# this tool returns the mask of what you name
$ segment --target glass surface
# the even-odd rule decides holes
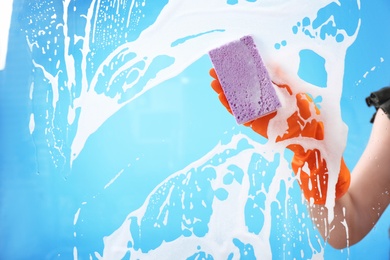
[[[133,1],[32,1],[14,0],[12,7],[2,12],[12,14],[8,37],[1,36],[2,58],[6,58],[0,80],[0,259],[324,259],[389,259],[389,209],[373,229],[360,243],[339,251],[324,242],[310,220],[300,189],[289,164],[292,154],[275,146],[245,126],[239,125],[220,103],[210,85],[211,79],[208,72],[212,66],[207,51],[246,34],[254,34],[266,65],[273,76],[278,65],[285,74],[286,82],[307,82],[299,87],[309,93],[335,129],[324,130],[343,134],[342,122],[349,128],[339,147],[333,147],[335,153],[342,152],[349,168],[353,169],[364,149],[372,127],[369,121],[374,111],[365,104],[365,97],[371,92],[390,84],[390,3],[386,1],[320,1],[313,3],[298,0],[290,1],[211,1],[207,0]],[[334,119],[325,110],[328,106],[335,110]]]

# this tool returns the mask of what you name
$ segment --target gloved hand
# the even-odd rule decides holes
[[[310,203],[319,204],[325,204],[327,195],[328,177],[327,162],[322,158],[321,153],[318,149],[311,150],[311,149],[306,150],[299,144],[291,144],[286,147],[291,150],[294,154],[291,164],[293,172],[297,175],[299,183],[305,197]],[[315,113],[319,116],[320,112],[312,100],[306,93],[299,93],[295,95],[298,110],[293,113],[287,120],[288,127],[283,136],[278,136],[275,142],[278,142],[300,136],[304,137],[313,138],[319,140],[323,140],[324,136],[324,126],[322,122],[315,119],[309,120],[312,112],[310,108],[314,106]],[[336,188],[336,199],[340,198],[347,192],[350,182],[350,173],[342,157],[341,162],[340,171]],[[256,132],[266,138],[268,138],[267,131],[270,120],[276,116],[277,112],[274,112],[249,122],[243,125],[250,127]],[[221,102],[231,114],[232,113],[214,69],[210,69],[210,74],[214,79],[211,83],[212,88],[216,91]],[[279,88],[284,89],[287,95],[294,96],[290,87],[286,85],[278,85]]]

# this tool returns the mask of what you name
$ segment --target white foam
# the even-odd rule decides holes
[[[323,141],[300,137],[275,143],[276,136],[283,134],[287,127],[286,119],[297,109],[294,98],[281,98],[282,106],[277,115],[269,124],[269,142],[265,145],[261,145],[243,135],[233,136],[232,141],[225,146],[220,144],[199,160],[191,163],[183,170],[172,174],[163,183],[173,177],[205,163],[208,159],[230,147],[236,147],[238,140],[246,139],[255,147],[244,151],[229,159],[229,163],[237,166],[245,171],[248,167],[248,158],[255,151],[271,162],[277,153],[283,155],[286,145],[300,143],[306,149],[319,149],[323,158],[327,161],[329,172],[329,185],[327,205],[329,209],[329,216],[333,216],[334,189],[340,167],[340,161],[346,142],[347,129],[341,118],[340,103],[346,51],[354,41],[360,26],[360,22],[354,35],[349,36],[342,30],[336,31],[344,36],[344,41],[340,44],[332,36],[322,40],[317,37],[310,38],[303,33],[294,34],[291,27],[307,16],[313,21],[319,9],[334,1],[329,0],[311,1],[310,5],[304,0],[279,1],[275,0],[264,0],[255,2],[241,1],[235,5],[228,5],[223,1],[197,0],[171,0],[163,9],[155,22],[141,33],[137,40],[122,45],[108,55],[98,68],[89,84],[87,78],[87,56],[90,50],[89,44],[95,42],[95,30],[101,1],[93,0],[86,16],[85,38],[77,37],[77,41],[83,41],[81,66],[82,87],[80,96],[74,98],[68,114],[68,124],[74,123],[76,109],[80,109],[76,134],[71,146],[71,163],[75,160],[82,150],[88,138],[109,118],[127,103],[131,102],[159,84],[177,75],[212,49],[246,35],[252,35],[272,79],[276,82],[289,84],[297,92],[309,92],[313,97],[322,96],[321,116],[313,116],[325,124],[325,136]],[[290,176],[289,163],[282,158],[271,184],[265,201],[264,224],[258,236],[245,232],[246,228],[243,219],[244,211],[243,204],[248,191],[248,180],[244,178],[241,186],[232,186],[228,193],[238,196],[229,196],[228,201],[213,203],[213,213],[210,220],[210,231],[200,240],[195,237],[183,238],[167,243],[148,253],[147,257],[151,259],[162,255],[169,256],[180,246],[185,254],[194,249],[193,244],[198,244],[219,256],[225,253],[215,242],[221,234],[228,239],[239,237],[255,246],[258,257],[272,256],[270,241],[272,217],[270,208],[273,202],[284,203],[287,210],[287,200],[280,202],[277,198],[281,181],[287,185],[286,189],[291,188],[295,180]],[[174,63],[158,72],[155,78],[151,79],[127,102],[119,103],[120,96],[110,97],[95,92],[95,87],[100,85],[99,77],[115,58],[134,52],[136,57],[121,65],[111,76],[110,83],[119,74],[132,68],[139,73],[138,79],[131,83],[121,86],[124,90],[133,88],[141,77],[145,75],[154,58],[164,55],[174,58]],[[144,214],[155,188],[149,195],[141,207],[129,215],[122,225],[109,236],[104,238],[103,257],[97,251],[94,256],[104,259],[116,259],[124,256],[128,250],[126,243],[132,239],[129,227],[129,216],[136,216],[139,222]],[[297,74],[300,62],[299,52],[304,49],[310,49],[326,59],[325,67],[328,77],[328,88],[319,88],[301,80]],[[58,97],[58,74],[52,75],[41,65],[34,62],[35,67],[40,68],[52,86],[52,106],[55,110]],[[65,58],[68,80],[66,87],[71,88],[75,83],[74,58],[66,52]],[[69,48],[70,40],[67,25],[69,0],[64,2],[63,30],[65,37],[65,49]],[[220,220],[231,214],[232,218],[227,218],[225,224],[236,229],[225,229],[217,228]],[[145,254],[132,249],[132,257],[145,259]],[[278,49],[274,48],[275,42],[287,41],[287,45]],[[140,61],[145,62],[145,69],[134,68],[135,64]],[[220,176],[211,183],[216,189],[221,183]],[[120,171],[104,188],[108,187],[120,176]],[[228,164],[222,164],[217,172],[226,171]],[[223,248],[235,250],[233,245],[224,243]],[[41,47],[36,43],[28,43],[31,49]],[[312,35],[319,34],[320,28],[311,30]],[[74,217],[75,224],[77,221],[79,210]],[[77,247],[73,256],[77,259]],[[160,214],[166,214],[161,207]],[[133,17],[128,17],[129,24]]]
[[[174,64],[160,71],[154,79],[149,80],[145,87],[136,94],[133,99],[139,97],[148,90],[162,82],[177,75],[192,63],[204,55],[211,49],[247,34],[253,35],[263,59],[273,75],[273,79],[277,79],[277,72],[283,71],[283,77],[288,79],[292,85],[301,86],[302,92],[309,89],[313,92],[312,86],[297,79],[296,70],[299,65],[299,50],[307,48],[315,50],[318,54],[326,58],[326,64],[329,77],[329,91],[323,90],[333,97],[333,102],[340,97],[344,60],[346,48],[352,43],[355,36],[349,38],[344,31],[345,40],[342,45],[331,38],[324,40],[310,39],[303,34],[293,35],[291,28],[296,22],[306,16],[314,18],[317,10],[331,1],[322,0],[311,4],[310,8],[299,8],[303,3],[299,0],[284,2],[263,1],[256,3],[242,3],[232,6],[212,1],[186,1],[171,1],[164,8],[153,25],[144,30],[136,41],[124,44],[111,53],[99,67],[88,89],[93,90],[98,83],[98,77],[109,64],[112,59],[121,53],[124,55],[130,52],[135,52],[137,57],[121,66],[116,72],[117,74],[128,69],[141,60],[147,57],[145,69],[140,71],[140,77],[144,75],[153,59],[161,54],[176,58]],[[93,91],[87,91],[83,86],[83,93],[79,99],[75,101],[75,107],[82,107],[77,132],[71,147],[72,153],[71,161],[75,160],[85,144],[87,138],[94,132],[112,115],[128,102],[118,104],[119,97],[109,98],[102,95],[98,95]],[[272,46],[282,38],[288,41],[288,47],[277,50]],[[324,104],[334,109],[323,109],[340,115],[340,111],[335,107],[334,103],[324,100]],[[190,35],[199,35],[173,47],[171,43]],[[133,87],[137,82],[123,86],[124,90]],[[99,117],[95,116],[97,103],[100,106]],[[283,23],[280,23],[279,17],[283,17]],[[92,19],[92,14],[88,14],[89,19]],[[85,33],[89,35],[90,28]],[[338,90],[334,96],[333,90]],[[316,94],[325,94],[318,91]],[[67,63],[71,67],[71,62]],[[89,120],[93,117],[94,121]]]
[[[127,241],[133,241],[130,232],[130,217],[137,217],[139,222],[144,215],[153,194],[166,182],[172,178],[186,173],[201,166],[213,167],[207,163],[213,155],[223,153],[228,149],[235,149],[241,139],[246,139],[254,148],[242,152],[236,157],[229,159],[224,163],[216,167],[217,172],[226,172],[228,167],[232,164],[234,164],[241,168],[247,168],[249,164],[252,153],[260,147],[260,151],[265,151],[264,146],[258,144],[249,139],[245,135],[239,134],[234,136],[231,142],[225,145],[219,144],[211,151],[203,157],[187,166],[186,168],[170,176],[152,191],[141,208],[129,214],[122,226],[115,231],[112,235],[104,238],[105,247],[102,255],[98,259],[121,259],[130,249],[132,258],[149,259],[155,259],[164,255],[164,259],[184,259],[196,251],[197,244],[198,245],[212,255],[227,259],[229,251],[234,249],[232,239],[238,237],[256,246],[257,252],[257,257],[271,258],[271,254],[269,238],[270,230],[264,231],[259,236],[241,231],[246,230],[244,215],[246,198],[249,187],[249,181],[246,174],[241,185],[232,185],[228,188],[229,196],[227,200],[222,202],[217,200],[213,203],[213,213],[208,225],[209,230],[203,239],[192,236],[187,238],[181,237],[171,242],[163,242],[159,248],[146,253],[132,249],[127,248]],[[217,179],[212,181],[212,185],[215,189],[221,186],[223,175],[217,175]],[[171,186],[165,201],[160,208],[159,214],[163,213],[162,208],[169,203],[170,195],[174,186]],[[272,202],[276,195],[271,193],[269,203],[267,203],[267,210],[269,210]],[[271,217],[264,221],[270,226]],[[277,186],[279,182],[275,181],[273,185]],[[263,156],[270,156],[263,152]],[[181,247],[181,251],[176,249]],[[141,225],[141,221],[137,224]]]
[[[82,208],[78,208],[78,209],[74,216],[73,225],[77,225],[76,224],[78,220],[81,209]]]
[[[9,36],[9,32],[11,24],[12,13],[13,7],[13,0],[2,0],[1,4],[0,13],[0,66],[0,70],[4,70],[4,69],[6,65],[6,61],[8,48]]]
[[[119,171],[117,175],[113,178],[105,185],[103,189],[106,189],[116,181],[121,175],[124,171],[124,169],[120,170],[122,171]]]
[[[360,25],[354,35],[350,37],[344,31],[338,31],[346,37],[343,43],[338,43],[330,37],[323,41],[316,38],[311,39],[302,34],[292,35],[291,26],[304,17],[310,17],[312,21],[319,9],[332,1],[320,1],[312,2],[310,7],[301,8],[302,2],[297,0],[287,2],[263,1],[256,3],[241,2],[235,6],[229,6],[212,1],[170,1],[163,10],[155,23],[141,34],[138,40],[127,44],[118,49],[117,52],[122,51],[126,48],[136,52],[139,57],[154,57],[163,54],[175,57],[175,63],[163,71],[154,81],[150,81],[140,95],[157,84],[177,74],[190,64],[199,58],[209,50],[247,34],[253,34],[263,58],[273,77],[294,87],[297,92],[308,92],[314,96],[323,96],[321,118],[325,125],[325,136],[324,141],[311,140],[307,138],[296,138],[275,145],[272,149],[280,147],[273,152],[264,147],[257,147],[256,151],[265,151],[264,156],[272,156],[276,153],[281,152],[288,143],[300,143],[306,148],[317,148],[328,163],[329,175],[329,185],[327,205],[329,209],[329,218],[333,216],[334,187],[340,167],[340,160],[345,146],[347,130],[341,119],[340,102],[343,78],[345,52],[355,39]],[[326,59],[326,70],[328,74],[328,87],[324,89],[318,88],[300,80],[296,73],[299,66],[299,59],[298,52],[303,49],[311,49]],[[213,210],[215,214],[210,221],[210,230],[201,243],[202,247],[209,243],[213,244],[216,238],[214,229],[217,225],[218,215],[227,216],[233,212],[227,205],[237,205],[239,210],[234,210],[240,214],[244,210],[238,206],[243,202],[238,201],[213,205]],[[261,254],[271,256],[269,240],[272,218],[269,211],[265,211],[264,226],[260,236],[249,239]],[[284,173],[288,171],[288,162],[282,162],[271,184],[270,192],[266,199],[266,208],[269,209],[272,202],[277,201],[278,186]],[[123,240],[129,239],[129,232],[124,232],[123,228],[129,230],[127,224],[117,230],[110,238],[110,244],[106,238],[103,259],[110,259],[110,248],[118,246],[118,242],[124,245]],[[163,243],[159,248],[148,254],[148,258],[152,259],[154,255],[169,255],[176,247],[191,244],[191,238],[182,238],[169,243]],[[285,121],[290,112],[282,109],[276,118],[270,124],[270,143],[278,133],[284,130]],[[219,31],[189,40],[173,48],[170,45],[174,40],[185,36],[198,34],[203,31],[210,31],[223,28],[223,33]],[[247,168],[245,160],[249,154],[243,154],[234,158],[234,163],[243,169]],[[146,206],[150,198],[148,197],[142,207],[130,215],[140,217],[144,215]],[[272,46],[282,38],[288,42],[288,46],[277,50]],[[240,215],[235,215],[240,231],[245,230]],[[140,257],[145,255],[137,251],[132,251],[132,256]],[[191,167],[195,167],[203,162],[199,161],[191,163]],[[211,253],[215,250],[216,256],[220,252],[212,247],[207,251]],[[84,128],[79,131],[91,132],[93,129]],[[233,233],[227,233],[224,237],[231,237]],[[241,189],[247,190],[243,182]],[[278,21],[283,16],[283,24]],[[212,154],[219,152],[211,150]],[[322,254],[314,255],[320,258]],[[233,195],[237,190],[232,190]],[[121,252],[126,252],[124,247]],[[297,107],[292,103],[292,107]],[[153,44],[157,41],[158,45]]]
[[[345,37],[344,43],[338,43],[330,37],[323,41],[316,38],[310,39],[303,34],[293,35],[291,31],[291,26],[304,17],[310,17],[312,21],[319,9],[332,1],[320,1],[312,2],[310,7],[305,4],[305,8],[301,8],[303,2],[298,0],[286,2],[264,1],[257,3],[242,2],[234,7],[212,1],[181,1],[172,1],[164,8],[156,22],[141,34],[138,40],[127,44],[119,48],[117,52],[122,51],[126,48],[136,52],[139,57],[154,57],[163,54],[175,57],[175,63],[160,73],[154,81],[150,81],[140,95],[157,84],[177,74],[190,64],[199,58],[209,50],[247,34],[253,34],[263,58],[274,79],[278,79],[293,86],[295,91],[308,92],[314,96],[323,96],[321,119],[325,122],[325,140],[321,142],[304,138],[296,138],[281,143],[284,147],[289,143],[300,143],[306,148],[318,148],[328,164],[329,173],[329,185],[327,205],[329,209],[329,218],[333,216],[334,187],[340,167],[340,161],[345,145],[347,132],[345,124],[341,121],[340,102],[343,78],[345,52],[356,38],[357,32],[351,37],[344,32],[339,30]],[[303,49],[311,49],[326,59],[326,70],[328,74],[328,87],[324,89],[318,88],[302,81],[298,78],[296,73],[299,66],[299,59],[298,52]],[[218,212],[225,216],[233,212],[227,205],[238,205],[238,214],[242,213],[243,209],[239,207],[241,200],[213,206],[215,213],[210,221],[210,230],[201,243],[205,246],[209,243],[213,244],[216,238],[214,229],[217,225]],[[265,211],[264,226],[259,237],[253,237],[251,241],[263,255],[271,256],[270,243],[265,240],[269,239],[272,217],[269,211]],[[169,243],[164,243],[156,250],[148,254],[148,258],[152,259],[154,255],[169,255],[176,247],[191,244],[191,238],[182,238]],[[281,178],[288,168],[288,162],[284,162],[279,167],[270,186],[275,188],[266,197],[266,207],[268,210],[272,202],[277,201],[276,196]],[[115,241],[115,245],[105,240],[104,259],[110,259],[110,248],[118,246],[118,240],[122,245],[124,240],[129,239],[129,232],[123,232],[122,227],[129,228],[126,224],[120,228],[110,237],[110,241]],[[270,125],[269,133],[280,133],[286,119],[289,114],[287,110],[282,110]],[[169,45],[175,40],[188,35],[196,35],[203,31],[210,31],[223,28],[224,32],[204,34],[200,37],[189,40],[173,48]],[[248,155],[234,157],[234,163],[244,170],[247,166],[244,162]],[[279,148],[272,152],[265,147],[257,147],[256,151],[265,151],[264,156],[272,156],[283,148],[279,143]],[[146,206],[150,198],[148,197],[142,207],[130,215],[140,217],[144,215]],[[289,46],[278,50],[272,47],[282,38],[287,40]],[[242,219],[237,214],[239,230],[245,230],[242,225]],[[208,252],[219,254],[218,248],[210,247]],[[132,256],[146,256],[139,252],[132,251]],[[94,129],[83,128],[79,130],[88,133]],[[192,168],[202,163],[198,161],[191,164]],[[223,236],[230,237],[233,233],[228,233]],[[276,135],[270,135],[271,142]],[[283,16],[283,24],[278,21]],[[127,252],[124,247],[121,252]],[[160,42],[156,46],[153,42]],[[244,183],[242,189],[246,190]],[[210,151],[214,154],[218,151]]]
[[[377,65],[377,66],[375,66],[371,67],[371,69],[370,69],[364,73],[361,79],[360,78],[356,84],[356,86],[357,86],[362,83],[362,80],[367,78],[368,77],[370,73],[374,72],[377,68],[377,67],[378,66],[379,67],[379,65]],[[380,57],[380,63],[383,63],[384,61],[383,57]]]
[[[29,126],[29,130],[31,135],[35,129],[35,120],[34,115],[32,112],[30,115]]]
[[[304,33],[293,35],[291,27],[304,17],[316,18],[316,11],[331,1],[316,1],[308,8],[299,8],[304,3],[300,0],[295,0],[287,2],[276,1],[263,1],[254,3],[244,2],[234,5],[205,0],[197,1],[175,1],[171,0],[162,10],[155,23],[143,31],[137,40],[124,44],[109,54],[98,68],[89,85],[87,78],[87,56],[90,50],[89,43],[94,41],[94,31],[90,24],[96,24],[97,20],[93,21],[94,13],[98,12],[101,4],[93,1],[85,17],[87,21],[85,31],[85,35],[81,51],[82,55],[81,67],[82,85],[80,97],[74,97],[73,104],[69,105],[68,124],[74,124],[76,109],[80,109],[80,115],[78,120],[77,131],[71,145],[71,164],[81,152],[89,136],[93,133],[110,117],[126,104],[162,82],[177,75],[195,61],[204,55],[211,49],[246,35],[253,35],[257,46],[268,69],[273,79],[283,81],[295,86],[296,91],[309,92],[316,96],[323,95],[323,116],[327,118],[325,122],[336,123],[339,127],[328,127],[325,138],[331,149],[332,153],[328,152],[328,156],[332,155],[335,150],[343,150],[339,144],[345,144],[344,133],[340,138],[335,132],[345,128],[342,124],[338,102],[341,95],[344,59],[347,47],[353,42],[356,35],[350,37],[343,31],[337,31],[346,38],[340,45],[331,36],[322,41],[317,38],[308,38]],[[111,76],[111,83],[116,76],[132,67],[139,61],[145,61],[145,69],[138,69],[139,74],[138,79],[145,75],[154,58],[164,55],[174,58],[174,63],[166,68],[159,71],[155,78],[149,80],[144,88],[140,89],[128,102],[119,103],[120,95],[111,98],[95,92],[95,87],[99,85],[99,77],[116,57],[125,55],[134,52],[136,57],[120,66]],[[328,73],[328,89],[317,89],[299,79],[296,73],[299,63],[299,51],[303,49],[312,49],[326,59],[326,69]],[[35,66],[41,69],[52,84],[53,99],[52,104],[55,110],[58,97],[58,75],[50,75],[44,67],[34,62]],[[74,58],[66,52],[65,59],[68,81],[66,86],[70,89],[75,83]],[[65,49],[69,48],[70,39],[68,35],[67,20],[67,12],[70,1],[64,1],[64,19],[63,30],[65,37]],[[288,45],[278,50],[274,48],[274,44],[282,39],[286,41]],[[129,89],[137,85],[137,80],[131,83],[123,85],[123,90]],[[187,39],[179,44],[173,45],[179,39]],[[36,43],[30,43],[30,48],[39,47]],[[279,17],[284,17],[281,24]],[[312,32],[318,33],[320,28]],[[81,41],[80,37],[76,38]]]
[[[74,260],[78,260],[78,251],[76,246],[74,246],[73,251],[73,258]]]

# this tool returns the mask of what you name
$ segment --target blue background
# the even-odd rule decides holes
[[[170,175],[207,153],[228,133],[243,132],[255,140],[260,139],[246,128],[236,125],[235,121],[216,100],[215,94],[209,86],[210,82],[208,71],[211,66],[208,56],[204,56],[176,77],[166,81],[124,107],[105,122],[88,140],[82,152],[74,163],[72,170],[57,165],[45,142],[45,136],[39,134],[39,119],[37,119],[36,134],[29,134],[30,111],[39,111],[42,100],[37,95],[32,101],[29,97],[31,83],[40,76],[33,69],[32,58],[39,58],[29,51],[26,41],[26,23],[23,17],[27,17],[34,2],[15,1],[9,43],[6,68],[0,74],[0,259],[73,259],[73,247],[77,246],[80,259],[86,259],[95,251],[102,251],[103,245],[102,237],[110,234],[119,227],[128,214],[140,207],[154,188]],[[357,39],[347,52],[341,104],[343,119],[349,127],[347,146],[344,155],[349,168],[353,168],[363,151],[371,130],[370,119],[374,111],[365,105],[364,98],[372,91],[390,84],[390,3],[383,1],[362,1],[359,14],[362,22]],[[325,258],[338,259],[389,259],[389,220],[390,214],[387,210],[377,225],[363,241],[347,250],[339,251],[325,245]],[[138,28],[123,41],[135,39],[140,31],[152,23],[166,2],[160,0],[159,4],[145,5],[146,18],[138,24]],[[101,189],[123,168],[123,174],[107,189]],[[78,225],[73,225],[74,215],[81,206],[82,210]],[[144,249],[153,248],[156,239],[145,242]],[[377,66],[375,70],[363,77],[373,66]],[[83,5],[77,2],[78,10],[83,10]],[[235,240],[236,247],[242,247],[241,242]],[[189,79],[187,83],[183,83],[183,78]],[[385,62],[379,62],[382,56]],[[280,256],[274,253],[276,259]]]

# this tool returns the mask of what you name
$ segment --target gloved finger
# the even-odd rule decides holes
[[[251,120],[253,121],[250,121],[246,123],[242,124],[247,127],[251,127],[253,122],[256,120]]]
[[[257,133],[266,138],[268,138],[267,132],[268,130],[268,126],[271,119],[276,116],[277,112],[276,111],[271,113],[256,119],[251,122],[251,128]]]
[[[219,94],[223,93],[223,90],[221,85],[219,81],[219,80],[216,79],[211,82],[211,86],[215,92],[217,92]]]
[[[307,120],[311,115],[310,108],[310,104],[313,103],[313,102],[310,97],[306,94],[305,93],[301,93],[296,95],[297,106],[298,106],[300,116],[304,119]]]
[[[282,89],[286,89],[286,90],[291,96],[293,93],[291,89],[290,86],[289,86],[285,84],[278,84],[274,82],[272,82],[272,83]]]
[[[216,72],[214,68],[211,68],[209,72],[210,76],[214,78],[214,79],[218,79]]]

